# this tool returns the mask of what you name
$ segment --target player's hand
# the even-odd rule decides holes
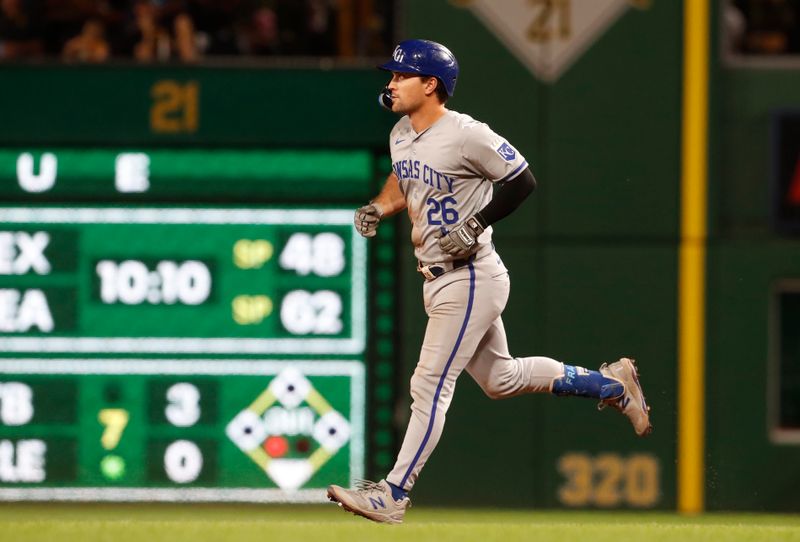
[[[371,203],[361,207],[355,211],[354,224],[356,229],[363,237],[370,238],[375,236],[377,228],[383,216],[383,209],[378,203]]]
[[[440,248],[446,253],[455,256],[463,256],[469,254],[475,246],[478,238],[485,228],[480,223],[476,217],[472,216],[462,224],[439,239]]]

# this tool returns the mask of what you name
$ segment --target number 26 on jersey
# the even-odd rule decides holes
[[[454,197],[448,196],[439,201],[432,197],[429,197],[426,202],[429,207],[427,215],[429,225],[443,225],[441,224],[451,225],[457,223],[459,219],[459,213],[454,207],[457,203]]]

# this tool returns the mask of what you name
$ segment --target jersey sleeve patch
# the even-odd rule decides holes
[[[521,171],[518,167],[526,162],[522,154],[505,139],[494,132],[485,124],[479,124],[464,131],[464,139],[462,145],[462,155],[467,166],[471,166],[471,171],[474,171],[491,182],[498,182],[502,180],[512,178]]]
[[[512,162],[516,157],[516,152],[514,148],[510,146],[507,142],[503,142],[503,143],[500,147],[495,150],[502,158],[508,162]]]

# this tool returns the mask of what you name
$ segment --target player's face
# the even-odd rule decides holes
[[[424,77],[414,74],[396,72],[392,72],[392,78],[388,85],[392,95],[393,102],[392,107],[392,111],[403,114],[411,113],[419,109],[428,97],[425,91],[426,86]]]

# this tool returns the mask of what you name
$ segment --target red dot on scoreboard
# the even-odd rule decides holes
[[[301,439],[296,442],[295,446],[297,451],[301,453],[307,453],[310,448],[310,444],[308,440],[306,439]]]
[[[263,446],[267,454],[272,457],[281,457],[287,453],[289,446],[287,439],[281,436],[271,436],[265,440]]]

